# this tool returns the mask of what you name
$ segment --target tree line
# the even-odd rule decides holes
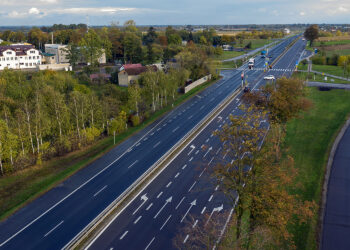
[[[45,160],[71,152],[93,143],[97,140],[109,135],[117,135],[122,133],[129,127],[135,126],[148,118],[155,112],[173,103],[179,95],[179,88],[183,86],[191,73],[189,69],[179,68],[167,72],[150,70],[142,74],[138,82],[127,88],[122,88],[112,84],[97,85],[88,83],[79,77],[69,72],[62,72],[44,71],[30,74],[11,70],[5,70],[0,73],[0,175],[10,173],[34,165],[40,165]]]
[[[102,46],[106,53],[108,61],[112,62],[117,61],[123,62],[148,64],[161,61],[165,62],[173,57],[182,47],[183,41],[193,43],[199,46],[206,47],[212,53],[222,53],[222,50],[212,48],[225,44],[235,44],[241,43],[245,39],[266,39],[283,37],[283,32],[279,31],[267,31],[267,30],[247,32],[240,32],[234,35],[218,35],[215,30],[212,28],[194,32],[186,29],[175,29],[169,25],[165,30],[157,30],[151,26],[146,30],[137,27],[133,20],[129,20],[122,26],[111,25],[110,27],[94,28],[87,28],[85,24],[69,25],[56,24],[51,27],[32,28],[29,32],[5,30],[0,36],[4,40],[4,44],[27,42],[33,44],[38,48],[43,50],[46,43],[51,43],[52,38],[51,33],[53,34],[53,43],[68,44],[72,47],[72,53],[76,52],[76,46],[82,47],[86,41],[95,42],[95,46]]]

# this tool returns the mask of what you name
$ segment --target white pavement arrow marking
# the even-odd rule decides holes
[[[204,157],[209,153],[210,150],[211,152],[212,148],[211,146],[205,154]]]
[[[196,147],[193,145],[190,146],[191,149],[188,154],[189,156],[192,152]]]
[[[133,213],[133,215],[143,206],[146,201],[147,203],[148,197],[145,195],[147,194],[145,194],[141,196],[141,200],[143,201],[140,205]]]
[[[205,225],[207,225],[207,224],[211,218],[214,212],[221,212],[219,211],[223,210],[223,204],[219,207],[217,207],[213,209]]]
[[[222,118],[221,116],[216,117],[220,120],[218,121],[219,123],[222,119]]]
[[[194,201],[190,203],[190,207],[189,208],[183,217],[180,222],[184,222],[183,221],[187,215],[189,211],[190,211],[192,207],[196,205],[196,198]]]
[[[157,217],[167,204],[171,202],[172,201],[172,197],[169,197],[166,201],[164,205],[162,207],[154,217],[155,220]]]

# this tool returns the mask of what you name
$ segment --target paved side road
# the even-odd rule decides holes
[[[330,250],[334,249],[341,250],[346,250],[350,249],[350,127],[348,127],[338,145],[334,158],[329,179],[325,212],[323,223],[323,232],[321,242],[321,250]]]

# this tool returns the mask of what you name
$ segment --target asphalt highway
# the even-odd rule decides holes
[[[112,202],[118,197],[138,178],[223,100],[241,85],[241,70],[246,68],[246,64],[239,69],[223,73],[223,79],[219,81],[173,110],[163,118],[130,138],[56,187],[21,209],[12,216],[0,224],[0,249],[61,249]],[[205,206],[207,193],[205,192],[196,195],[192,190],[201,190],[202,186],[208,185],[201,180],[195,166],[204,158],[208,158],[214,151],[204,156],[205,152],[199,149],[203,143],[218,147],[218,140],[211,136],[211,132],[216,129],[239,104],[239,100],[232,103],[222,112],[222,122],[212,123],[180,154],[162,174],[151,183],[145,192],[135,199],[113,223],[101,237],[109,238],[101,243],[100,238],[95,241],[97,248],[106,248],[114,244],[125,247],[119,249],[140,249],[145,248],[153,238],[158,237],[151,242],[152,248],[162,248],[168,244],[175,231],[173,227],[178,227],[178,217],[184,215],[189,207],[190,202],[195,201],[188,213],[196,213]],[[273,71],[265,73],[261,69],[264,64],[264,59],[257,57],[255,70],[245,71],[252,88],[257,87],[264,82],[261,77],[272,72],[277,76],[285,75],[290,76],[295,63],[305,44],[299,40],[275,66]],[[275,59],[292,40],[290,37],[271,50],[271,54]],[[224,199],[214,193],[206,209],[210,210]],[[132,214],[140,204],[142,195],[146,201],[136,213]],[[184,197],[176,212],[171,211]],[[164,224],[160,233],[155,233]],[[208,186],[207,192],[213,192]],[[153,218],[160,209],[160,214]],[[165,220],[172,214],[166,224]]]
[[[213,136],[212,132],[220,129],[228,120],[230,114],[240,114],[241,94],[221,112],[208,125],[197,137],[193,139],[173,161],[120,213],[110,223],[93,242],[89,245],[89,249],[171,249],[175,248],[173,239],[177,238],[178,247],[190,240],[191,234],[183,234],[183,226],[190,224],[194,228],[200,225],[202,220],[207,220],[206,214],[210,216],[216,213],[232,214],[233,208],[232,203],[227,200],[220,191],[220,186],[210,180],[210,169],[218,162],[228,162],[232,160],[228,158],[227,153],[222,151],[222,144],[217,137]],[[263,76],[271,73],[278,78],[283,76],[290,77],[296,64],[305,48],[305,43],[301,39],[278,61],[273,69],[265,73],[261,68],[265,60],[257,57],[256,62],[257,68],[250,70],[248,79],[253,79],[250,83],[251,89],[255,89],[265,83]],[[281,52],[277,49],[273,52],[276,56]],[[225,219],[222,223],[222,229],[225,229]],[[261,126],[268,126],[265,120]],[[238,78],[237,84],[241,83]],[[204,94],[201,98],[206,98]]]

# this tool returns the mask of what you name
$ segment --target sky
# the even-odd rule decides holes
[[[350,0],[213,0],[126,0],[122,1],[118,0],[0,0],[0,26],[24,25],[29,26],[39,26],[56,24],[87,23],[94,25],[122,24],[128,20],[133,19],[137,25],[150,25],[223,24],[280,24],[303,23],[350,23]]]

